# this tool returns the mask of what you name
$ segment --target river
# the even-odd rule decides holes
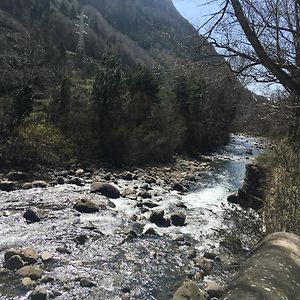
[[[259,223],[259,217],[255,212],[242,210],[238,206],[227,203],[227,196],[237,190],[242,184],[246,164],[261,151],[257,148],[261,143],[259,139],[240,135],[232,135],[230,143],[207,157],[211,160],[206,170],[201,173],[201,178],[186,195],[181,195],[174,191],[166,190],[160,186],[153,185],[154,195],[150,201],[157,203],[167,216],[177,210],[182,210],[186,215],[186,226],[160,228],[148,221],[152,210],[141,210],[136,200],[121,198],[112,201],[115,205],[107,205],[107,200],[102,196],[89,194],[89,183],[82,187],[64,184],[42,189],[38,188],[9,192],[0,192],[0,252],[2,259],[5,251],[11,248],[32,247],[39,252],[50,251],[55,255],[49,263],[37,262],[44,270],[44,274],[52,278],[51,282],[39,282],[38,285],[46,287],[58,299],[99,299],[104,300],[125,299],[126,292],[130,294],[130,299],[165,300],[170,299],[176,288],[186,276],[191,277],[201,288],[208,279],[225,284],[231,278],[242,252],[245,253],[253,244]],[[8,272],[2,269],[0,273],[0,299],[27,299],[31,292],[23,288],[20,284],[21,280],[12,271]],[[217,256],[212,262],[214,267],[212,273],[203,280],[196,277],[199,268],[188,254],[194,250],[199,257],[208,252]],[[81,214],[73,209],[74,200],[83,197],[90,198],[103,204],[103,209],[93,214]],[[27,224],[22,216],[27,207],[39,208],[45,217],[38,223]],[[141,185],[140,181],[130,181],[120,180],[118,184],[120,189]],[[88,278],[96,285],[92,288],[82,288],[79,283],[81,278]],[[237,249],[236,240],[241,243],[238,255],[230,253],[230,243]],[[88,237],[84,245],[75,241],[80,236]],[[59,247],[66,247],[71,253],[61,253],[55,250]],[[156,235],[144,234],[149,227],[154,228]],[[246,154],[251,148],[253,155]]]

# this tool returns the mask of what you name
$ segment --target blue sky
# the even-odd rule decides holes
[[[209,0],[172,0],[174,4],[177,9],[181,14],[183,16],[189,21],[196,27],[200,27],[205,21],[207,17],[206,16],[213,12],[217,11],[219,7],[219,5],[210,1],[211,3],[210,4],[206,4]]]

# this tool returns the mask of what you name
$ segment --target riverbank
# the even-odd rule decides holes
[[[12,183],[16,189],[10,192],[0,192],[1,209],[0,220],[1,232],[0,251],[2,256],[11,248],[34,248],[39,255],[46,251],[54,256],[46,262],[39,258],[34,264],[42,269],[41,277],[34,280],[33,286],[25,286],[21,282],[22,278],[6,268],[1,269],[0,293],[4,299],[22,299],[28,296],[36,286],[43,286],[50,294],[58,299],[169,299],[186,276],[195,281],[199,287],[204,288],[211,281],[218,283],[222,288],[229,281],[247,252],[260,237],[259,229],[259,216],[251,210],[245,211],[236,206],[228,204],[226,200],[227,196],[238,188],[243,178],[246,163],[259,152],[260,143],[257,139],[234,135],[230,144],[213,154],[198,161],[180,157],[176,159],[176,163],[165,166],[141,169],[116,171],[104,169],[84,168],[77,167],[71,170],[49,170],[45,184],[29,182]],[[122,195],[116,199],[109,198],[97,193],[90,193],[91,185],[94,181],[112,184]],[[91,201],[97,206],[94,213],[85,213],[78,211],[78,199]],[[24,217],[24,212],[32,208],[39,218],[39,222],[28,223]],[[85,286],[88,280],[91,286]],[[26,189],[18,190],[21,186]]]

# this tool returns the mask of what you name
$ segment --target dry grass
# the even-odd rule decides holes
[[[269,173],[268,187],[266,194],[264,213],[266,229],[268,233],[279,231],[292,232],[300,235],[300,151],[292,147],[287,141],[284,141],[273,147],[270,152],[259,159],[259,163],[263,164],[268,169]]]

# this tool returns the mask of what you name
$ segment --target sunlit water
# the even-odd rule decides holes
[[[167,216],[178,210],[182,210],[187,214],[186,226],[178,227],[158,228],[148,221],[151,211],[142,213],[136,205],[137,201],[121,198],[113,201],[117,208],[108,208],[94,214],[80,214],[73,209],[74,200],[80,197],[92,198],[100,203],[107,204],[107,199],[99,195],[90,195],[89,185],[82,187],[64,185],[41,189],[20,190],[8,193],[0,192],[0,251],[3,261],[3,254],[8,248],[32,247],[41,252],[46,250],[55,253],[53,262],[43,265],[46,274],[54,277],[55,281],[44,285],[49,291],[58,290],[63,294],[55,299],[120,299],[126,290],[130,290],[131,299],[170,299],[176,284],[183,280],[187,274],[196,269],[193,263],[186,255],[191,248],[196,248],[200,254],[206,251],[218,252],[219,240],[215,233],[223,229],[230,228],[228,221],[224,222],[224,211],[231,209],[225,198],[239,188],[244,176],[245,166],[249,161],[245,149],[253,149],[253,158],[258,151],[255,145],[258,139],[234,135],[230,144],[212,154],[213,162],[209,163],[209,169],[202,174],[201,180],[187,195],[181,196],[174,192],[167,191],[158,186],[153,188],[158,195],[151,200],[160,204],[159,209],[164,209]],[[19,287],[20,279],[12,274],[0,276],[0,299],[27,299],[29,293]],[[39,208],[46,216],[41,222],[28,225],[22,216],[27,207]],[[91,289],[80,287],[78,278],[87,277],[96,282],[96,287]],[[81,234],[88,235],[88,240],[84,245],[80,245],[73,240]],[[144,235],[145,230],[150,227],[154,227],[159,236]],[[142,183],[119,181],[120,189]],[[71,250],[72,254],[60,254],[55,249],[64,246]],[[139,237],[126,239],[127,233],[133,229]],[[188,209],[177,209],[178,202],[184,203]],[[131,221],[134,214],[138,216],[137,221]],[[182,234],[185,239],[177,239]],[[63,285],[68,285],[71,289],[66,289]]]

